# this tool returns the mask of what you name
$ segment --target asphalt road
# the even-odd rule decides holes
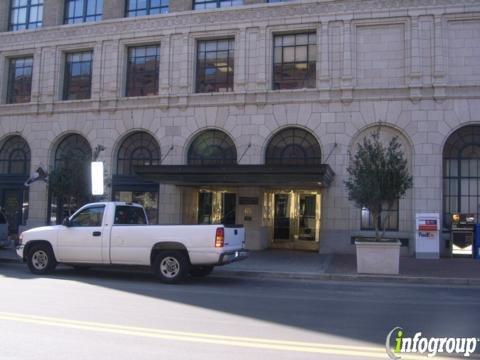
[[[171,286],[159,283],[148,273],[104,270],[75,271],[65,266],[49,277],[37,277],[30,274],[25,265],[0,263],[0,360],[77,359],[230,359],[352,359],[387,358],[384,345],[387,333],[396,326],[402,326],[408,334],[420,331],[427,336],[480,337],[480,288],[403,285],[376,283],[284,281],[213,277],[202,279],[191,279],[184,284]]]

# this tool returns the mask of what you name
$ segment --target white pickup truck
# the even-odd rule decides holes
[[[100,202],[85,205],[70,217],[65,219],[62,225],[48,226],[30,229],[20,234],[20,243],[17,249],[17,255],[26,261],[31,272],[35,274],[45,274],[53,271],[58,263],[68,264],[78,268],[101,265],[133,265],[150,266],[162,282],[169,283],[179,283],[189,274],[193,276],[206,276],[212,271],[214,266],[222,265],[248,258],[248,250],[244,249],[245,233],[242,226],[210,225],[149,225],[143,207],[137,204],[118,202]]]

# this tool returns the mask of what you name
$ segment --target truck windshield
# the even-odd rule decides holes
[[[5,216],[4,216],[2,212],[0,212],[0,224],[5,224],[6,222]]]
[[[145,215],[143,208],[134,206],[121,206],[116,206],[115,215],[115,219],[114,224],[119,225],[144,225],[147,223]]]

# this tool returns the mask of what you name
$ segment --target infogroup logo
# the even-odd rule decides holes
[[[429,357],[433,357],[437,355],[446,354],[469,357],[476,352],[477,345],[480,341],[480,339],[474,337],[470,338],[450,338],[444,337],[440,338],[436,337],[423,337],[421,332],[416,332],[413,337],[407,337],[405,331],[400,327],[396,327],[388,333],[386,340],[386,352],[391,360],[401,359],[401,354],[414,353],[421,354],[425,354]]]

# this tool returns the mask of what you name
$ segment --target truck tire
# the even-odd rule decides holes
[[[209,275],[213,270],[214,268],[214,266],[193,266],[190,271],[190,275],[193,277],[205,277]]]
[[[155,258],[153,265],[153,268],[156,275],[163,283],[171,284],[175,284],[180,282],[185,279],[189,272],[189,262],[185,254],[180,251],[161,251]]]
[[[46,245],[36,245],[31,248],[27,256],[27,263],[30,271],[34,274],[39,275],[43,275],[48,274],[54,271],[57,265],[57,262],[53,253],[50,247]]]

